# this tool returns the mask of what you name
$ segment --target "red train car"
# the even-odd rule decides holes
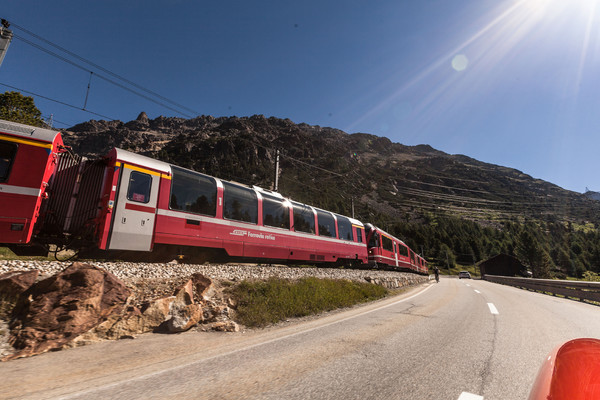
[[[40,215],[42,200],[46,197],[50,179],[55,169],[58,155],[65,151],[60,133],[46,129],[0,120],[0,242],[12,245],[26,244],[30,242],[34,231],[34,227]]]
[[[379,228],[371,224],[366,224],[368,255],[369,264],[373,267],[379,267],[396,269],[413,271],[422,274],[427,274],[428,270],[427,263],[424,258],[417,254],[407,246],[404,242]]]
[[[0,243],[24,255],[31,249],[47,250],[49,245],[74,249],[98,257],[159,261],[168,261],[177,257],[192,262],[221,258],[290,263],[299,262],[345,266],[376,265],[427,273],[426,262],[400,240],[369,224],[365,226],[358,220],[290,200],[275,192],[223,180],[116,148],[103,158],[92,160],[77,156],[64,146],[59,132],[0,120]]]
[[[88,253],[101,256],[165,261],[178,257],[192,261],[201,261],[218,256],[241,259],[289,262],[305,262],[336,265],[359,265],[367,263],[366,237],[363,224],[357,220],[287,199],[276,193],[223,180],[116,148],[102,159],[89,160],[74,155],[63,146],[59,133],[3,121],[0,148],[2,163],[0,189],[0,243],[7,245],[34,243],[44,246],[55,244],[76,249],[86,248]]]
[[[98,220],[98,248],[109,250],[153,251],[158,258],[172,258],[175,254],[197,262],[216,255],[255,260],[267,259],[277,261],[322,263],[344,265],[367,263],[367,256],[363,223],[357,220],[289,200],[276,193],[227,181],[165,163],[119,149],[113,149],[108,158],[108,178],[104,185],[104,201]]]

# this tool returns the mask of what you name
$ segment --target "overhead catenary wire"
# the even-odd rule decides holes
[[[44,99],[59,104],[75,109],[110,120],[114,120],[117,119],[108,116],[75,106],[71,104],[42,95],[29,91],[10,85],[0,82],[0,85],[7,87],[14,90]]]
[[[140,85],[95,63],[68,50],[36,34],[25,28],[10,21],[11,26],[18,29],[42,42],[47,44],[62,52],[111,76],[133,87],[162,100],[180,109],[182,109],[194,115],[198,115],[201,114],[192,109],[170,99]],[[80,68],[84,68],[51,51],[44,49],[40,46],[32,43],[19,35],[15,35],[18,39],[23,40],[39,49],[54,55],[67,62]],[[179,110],[176,111],[182,114],[189,117],[189,116]],[[167,106],[162,103],[157,102],[157,104],[167,107]],[[168,107],[170,109],[173,110],[172,108]]]
[[[170,110],[190,118],[196,117],[195,116],[181,111],[181,110],[168,105],[149,96],[132,89],[123,84],[118,83],[114,80],[100,74],[95,73],[95,76],[111,84],[131,93]],[[52,51],[47,49],[18,35],[14,35],[14,37],[32,46],[69,64],[89,73],[93,73],[93,71],[66,58]]]

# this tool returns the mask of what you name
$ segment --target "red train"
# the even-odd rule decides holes
[[[6,245],[18,254],[47,254],[49,245],[73,249],[98,257],[161,261],[168,261],[178,257],[188,262],[198,262],[220,258],[289,263],[298,262],[344,266],[374,266],[404,269],[427,274],[427,263],[399,240],[370,224],[365,225],[357,220],[284,198],[279,193],[226,181],[116,148],[101,159],[89,160],[73,154],[63,143],[59,132],[0,120],[0,245]]]

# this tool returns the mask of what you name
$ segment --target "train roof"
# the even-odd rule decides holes
[[[378,227],[370,223],[365,224],[365,227],[368,227],[368,229],[374,229],[378,231],[383,234],[387,235],[389,237],[393,238],[398,241],[405,245],[406,245],[406,243],[400,239]]]
[[[125,150],[118,148],[114,148],[109,155],[120,161],[133,164],[140,166],[163,172],[167,174],[171,174],[171,164],[167,163],[144,156]],[[226,182],[242,186],[247,187],[261,193],[282,199],[283,201],[296,202],[281,195],[280,193],[261,188],[257,186],[249,186],[237,182],[225,180],[210,176],[218,182]],[[343,216],[349,219],[352,224],[362,227],[364,223],[351,217]],[[340,216],[342,215],[326,210],[322,210]],[[316,209],[317,208],[307,204],[306,205]],[[174,167],[183,168],[178,166],[173,165]],[[198,173],[197,171],[189,170],[190,171]]]
[[[56,137],[60,135],[59,131],[17,123],[12,121],[0,120],[0,132],[20,137],[49,143],[53,143]]]
[[[171,175],[171,168],[170,164],[148,157],[141,155],[125,150],[119,148],[115,148],[108,154],[111,156],[120,161],[137,165],[138,166],[144,167],[158,171]]]

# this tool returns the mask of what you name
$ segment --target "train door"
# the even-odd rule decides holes
[[[125,250],[150,251],[152,247],[152,242],[156,213],[160,177],[159,173],[125,164],[123,164],[117,190],[116,201],[114,207],[112,223],[108,249],[115,250]]]
[[[398,253],[397,244],[394,240],[394,252],[395,262],[395,266],[398,267]]]

